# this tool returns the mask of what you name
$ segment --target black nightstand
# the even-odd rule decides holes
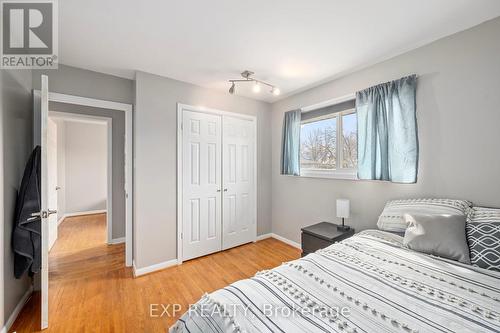
[[[348,230],[344,231],[337,229],[337,225],[332,223],[326,222],[322,222],[317,224],[302,228],[301,246],[302,248],[302,256],[312,253],[320,249],[327,247],[332,244],[340,241],[350,237],[354,235],[355,231],[352,227]]]

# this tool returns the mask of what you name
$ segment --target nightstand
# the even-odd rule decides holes
[[[355,231],[352,227],[348,230],[344,231],[337,229],[337,225],[332,223],[326,222],[322,222],[317,224],[305,227],[301,229],[302,233],[301,241],[302,253],[302,257],[306,255],[314,252],[320,249],[327,247],[332,244],[348,238],[354,235]]]

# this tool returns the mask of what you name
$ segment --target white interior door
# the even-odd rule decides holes
[[[58,184],[57,169],[57,124],[52,119],[48,119],[47,128],[47,165],[48,177],[47,181],[48,185],[48,207],[54,208],[58,208],[58,199],[57,188]],[[58,236],[58,223],[57,214],[50,214],[48,218],[49,229],[48,234],[48,249],[51,250]]]
[[[222,248],[226,249],[256,240],[256,213],[255,190],[255,122],[256,121],[223,115],[223,177],[224,191],[223,195],[224,199],[223,204],[223,241]]]
[[[49,230],[49,216],[57,214],[56,207],[49,207],[49,199],[50,195],[48,179],[50,174],[48,160],[48,120],[49,98],[48,77],[42,74],[41,79],[40,101],[39,105],[40,123],[41,166],[41,209],[40,213],[41,219],[41,247],[42,251],[41,256],[42,260],[42,264],[40,276],[41,283],[40,287],[41,293],[41,328],[44,329],[48,327],[48,305],[48,282],[49,276],[48,272]],[[54,210],[49,209],[54,208]]]
[[[189,111],[183,111],[182,135],[183,183],[182,227],[183,261],[221,250],[221,140],[221,116]]]
[[[133,239],[132,237],[133,233],[133,201],[132,203],[133,195],[132,187],[133,181],[133,161],[132,163],[133,155],[132,151],[133,145],[132,134],[133,130],[132,109],[131,105],[127,112],[126,110],[125,121],[126,131],[125,138],[125,152],[124,156],[125,160],[125,180],[126,214],[126,230],[125,234],[126,238],[125,247],[126,266],[131,267],[133,263],[133,249],[132,245]],[[112,145],[107,148],[112,150]],[[112,164],[108,167],[112,170]],[[108,142],[112,142],[111,138]],[[110,134],[112,137],[112,130]]]

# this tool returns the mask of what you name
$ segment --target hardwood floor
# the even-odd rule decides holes
[[[258,271],[271,268],[300,257],[300,250],[274,239],[267,239],[189,261],[177,266],[136,278],[134,279],[132,269],[124,266],[124,244],[110,245],[105,244],[106,235],[105,214],[66,218],[59,228],[59,237],[49,256],[49,328],[45,332],[165,332],[190,304],[194,303],[206,292],[211,292],[238,280],[253,276]],[[10,331],[23,332],[39,332],[37,326],[40,300],[38,295],[34,295],[22,311]],[[161,315],[165,306],[179,303],[183,310],[174,316]],[[150,317],[150,304],[158,304],[157,311],[152,312],[160,317]],[[168,312],[172,315],[172,309]]]

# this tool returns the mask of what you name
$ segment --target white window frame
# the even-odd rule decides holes
[[[300,177],[321,178],[351,180],[358,180],[357,173],[357,169],[349,168],[342,168],[343,156],[343,144],[344,144],[342,128],[342,117],[356,112],[355,108],[331,114],[333,115],[329,117],[320,117],[301,122],[301,124],[305,124],[331,118],[336,117],[337,135],[337,167],[338,168],[330,170],[324,169],[300,169]],[[354,94],[343,96],[343,97],[334,99],[307,107],[302,108],[302,113],[312,111],[329,106],[341,103],[355,98]]]

